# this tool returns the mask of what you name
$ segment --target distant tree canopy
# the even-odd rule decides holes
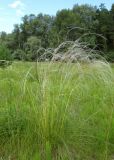
[[[10,53],[14,59],[23,60],[35,60],[37,56],[36,55],[37,52],[39,48],[54,48],[64,41],[69,40],[74,41],[80,37],[80,41],[86,42],[90,47],[105,51],[106,50],[114,50],[114,4],[112,4],[112,6],[110,10],[107,9],[104,4],[102,4],[98,7],[89,5],[88,4],[82,5],[75,4],[72,9],[63,9],[57,12],[56,16],[52,16],[43,14],[41,13],[36,16],[35,14],[25,15],[22,19],[22,23],[20,24],[16,24],[14,25],[14,29],[11,34],[8,34],[4,32],[1,32],[0,37],[0,44],[2,45],[2,49],[5,45],[6,47],[10,52]],[[111,53],[111,58],[110,60],[114,61],[113,56],[114,58],[114,52],[113,55]],[[0,50],[0,57],[3,56]]]

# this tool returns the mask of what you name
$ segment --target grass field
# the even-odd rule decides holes
[[[74,63],[76,64],[68,63],[30,63],[14,62],[12,65],[5,69],[0,69],[0,156],[1,160],[114,160],[114,74],[109,64],[100,61],[96,61],[93,63],[86,64]]]

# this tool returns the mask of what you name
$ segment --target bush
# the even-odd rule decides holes
[[[0,60],[11,60],[12,58],[11,57],[11,53],[8,48],[4,45],[0,45]]]
[[[24,51],[20,49],[16,49],[18,50],[14,51],[13,55],[13,59],[20,60],[26,60],[26,55]]]

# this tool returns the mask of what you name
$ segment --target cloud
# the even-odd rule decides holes
[[[14,3],[9,4],[9,7],[13,9],[15,9],[16,13],[17,16],[21,16],[24,15],[25,8],[25,4],[20,1],[22,0],[17,0],[13,2]]]
[[[21,8],[23,8],[24,4],[19,0],[14,1],[13,3],[9,4],[10,7],[14,9]]]

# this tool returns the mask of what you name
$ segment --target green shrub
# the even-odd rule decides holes
[[[24,51],[20,49],[16,49],[18,50],[14,51],[13,55],[13,59],[20,60],[26,60],[26,55]]]
[[[8,48],[4,45],[0,45],[0,60],[11,60],[12,58],[11,57],[11,53]]]

